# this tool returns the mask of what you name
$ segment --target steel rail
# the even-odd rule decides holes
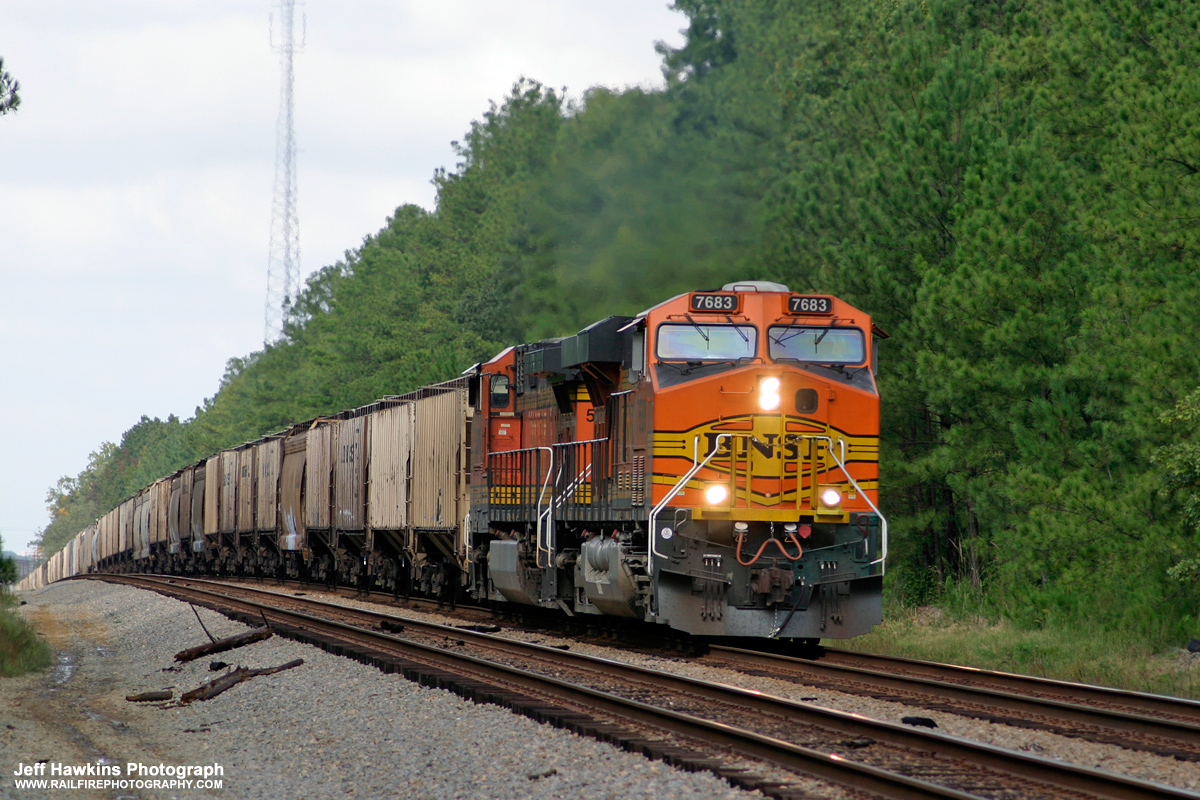
[[[855,681],[900,692],[916,693],[978,706],[985,706],[994,711],[1019,715],[1003,717],[1005,723],[1020,726],[1023,719],[1050,716],[1064,723],[1104,728],[1113,732],[1157,737],[1187,746],[1187,750],[1169,754],[1200,761],[1200,724],[1177,719],[1142,715],[1123,710],[1106,709],[1055,699],[1034,697],[1003,689],[946,682],[944,677],[908,676],[845,664],[831,664],[827,662],[713,645],[709,654],[763,670],[771,670],[773,674],[790,673],[806,681],[834,687]],[[1120,743],[1126,747],[1162,753],[1161,746],[1122,737]]]
[[[792,723],[819,727],[852,738],[862,738],[964,761],[1028,781],[1103,798],[1200,798],[1199,794],[933,732],[808,705],[758,692],[638,667],[624,663],[419,620],[286,595],[265,590],[198,579],[185,579],[187,583],[212,585],[348,614],[377,624],[386,619],[430,634],[471,640],[473,644],[525,658],[533,657],[629,682],[645,684],[671,692],[748,709]],[[368,630],[273,607],[206,589],[169,584],[167,579],[136,577],[130,583],[146,583],[158,590],[184,589],[215,597],[219,602],[245,603],[257,613],[292,615],[318,625],[334,626],[367,644],[378,639],[419,648],[420,652],[465,659],[475,667],[482,663],[505,674],[509,667]],[[699,718],[552,679],[540,674],[521,672],[540,686],[544,683],[562,684],[606,702],[608,711],[647,724],[659,725],[646,715],[679,715],[672,724],[694,725]],[[705,730],[737,731],[736,742],[724,741],[721,745],[795,770],[797,761],[776,761],[763,755],[758,748],[776,748],[780,740],[720,723],[701,720]],[[804,752],[805,764],[816,752],[824,766],[856,763],[838,755],[822,753],[795,744],[781,743]],[[718,743],[707,734],[667,726],[673,732]],[[634,703],[636,714],[629,716],[614,710]],[[813,772],[811,763],[805,772],[828,778],[826,771]],[[974,796],[957,794],[927,796]]]
[[[279,578],[273,575],[245,575],[241,576],[229,576],[214,582],[229,586],[250,589],[260,589],[264,581],[279,586],[286,584],[310,591],[346,597],[383,606],[400,604],[435,607],[445,605],[446,601],[420,595],[403,596],[390,590],[375,589],[365,590],[342,584],[331,587],[326,583],[302,580],[297,578]],[[458,612],[476,613],[492,617],[496,613],[489,607],[457,603],[454,608]],[[160,578],[170,580],[207,580],[191,574],[144,573],[145,577]],[[100,572],[86,575],[76,575],[71,579],[101,578]]]
[[[1087,701],[1098,704],[1119,705],[1150,716],[1161,716],[1200,723],[1200,701],[1089,684],[948,664],[944,664],[902,657],[871,654],[824,647],[819,661],[824,663],[911,674],[943,681],[949,680],[966,684],[998,688],[1030,694],[1051,696],[1071,702]]]

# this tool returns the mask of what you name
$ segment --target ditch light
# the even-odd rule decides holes
[[[835,486],[818,486],[818,512],[838,512],[842,503],[843,497],[840,489]]]

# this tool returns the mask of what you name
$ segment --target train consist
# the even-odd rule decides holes
[[[634,317],[609,317],[569,337],[510,347],[459,378],[304,423],[217,454],[160,480],[105,514],[26,580],[23,589],[82,573],[131,571],[288,577],[556,609],[568,615],[606,615],[653,621],[703,637],[843,638],[863,634],[879,621],[888,527],[877,505],[879,400],[874,375],[876,340],[886,337],[869,316],[834,297],[793,293],[781,284],[751,281],[679,295]]]

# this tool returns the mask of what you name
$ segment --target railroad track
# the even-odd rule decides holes
[[[1183,722],[1200,723],[1200,701],[1024,675],[930,662],[895,656],[884,656],[823,647],[822,662],[931,679],[941,682],[1015,692],[1028,696],[1076,703]]]
[[[103,576],[107,580],[139,586],[212,607],[252,623],[266,618],[279,632],[477,700],[502,704],[536,718],[692,769],[708,769],[735,783],[780,798],[811,797],[804,781],[815,778],[874,796],[890,798],[1149,798],[1199,798],[1197,794],[917,729],[820,708],[730,686],[701,681],[563,650],[387,614],[320,602],[310,598],[199,579]]]
[[[945,712],[1154,753],[1200,763],[1200,703],[1189,700],[915,660],[828,649],[817,659],[801,658],[713,645],[700,662],[716,667],[911,705],[922,709]]]
[[[451,607],[445,602],[418,595],[404,596],[389,591],[356,589],[340,584],[331,586],[326,583],[306,581],[292,578],[258,577],[239,576],[235,577],[204,578],[188,575],[155,575],[173,580],[215,580],[223,585],[260,589],[269,586],[274,588],[267,590],[282,593],[285,588],[292,588],[297,592],[329,595],[403,610],[416,609],[452,616],[468,623],[473,622],[483,623],[490,622],[496,617],[496,611],[487,607],[458,603]],[[547,615],[547,619],[557,618]]]
[[[659,654],[665,651],[692,656],[707,652],[707,645],[701,640],[660,625],[611,617],[565,617],[559,611],[507,603],[494,608],[459,603],[450,608],[446,602],[415,595],[404,597],[388,591],[355,589],[341,585],[336,586],[293,579],[242,576],[217,578],[221,583],[257,588],[271,586],[278,591],[287,585],[305,593],[330,595],[395,608],[402,613],[406,610],[422,610],[471,623],[485,624],[494,622],[590,642],[603,646],[613,646],[616,642],[626,649],[635,649],[651,654]]]
[[[1177,758],[1200,763],[1200,701],[910,659],[819,647],[798,647],[806,656],[799,657],[671,639],[669,649],[704,654],[696,663],[892,701],[926,710],[939,711]],[[565,626],[560,617],[517,615],[522,624],[566,631],[566,636],[600,642],[620,635],[625,645],[653,653],[662,650],[661,636],[657,648],[642,630],[608,631],[608,636],[581,633],[584,625]],[[399,600],[386,593],[365,594],[342,589],[337,594],[384,602],[401,608],[442,607],[434,601],[417,598]],[[440,611],[470,622],[488,621],[492,612],[484,608],[461,607],[457,612]]]

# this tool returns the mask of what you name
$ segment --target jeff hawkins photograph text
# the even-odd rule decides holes
[[[16,769],[12,771],[17,788],[40,788],[44,789],[63,788],[222,788],[223,766],[215,763],[208,765],[148,765],[132,761],[124,765],[100,762],[80,764],[40,761],[35,763],[18,763]]]

